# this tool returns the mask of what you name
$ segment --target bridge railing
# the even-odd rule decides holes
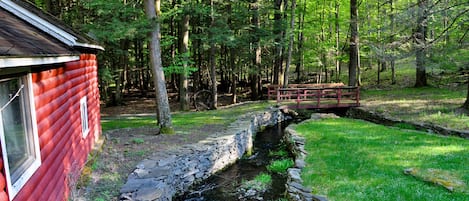
[[[276,99],[278,103],[283,102],[296,102],[296,108],[327,108],[350,107],[356,107],[360,105],[360,91],[359,87],[343,86],[337,86],[335,87],[325,87],[303,88],[278,88],[276,91]]]

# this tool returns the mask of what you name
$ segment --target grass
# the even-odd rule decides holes
[[[101,120],[101,124],[103,132],[116,129],[129,128],[134,128],[147,126],[148,127],[157,127],[156,120],[155,118],[149,117],[127,117],[123,118],[119,118],[105,119],[104,118]]]
[[[133,138],[132,141],[132,143],[137,144],[142,144],[146,141],[144,139],[140,138]]]
[[[271,157],[285,158],[289,156],[289,153],[285,150],[281,149],[283,150],[273,151],[269,151],[269,154],[267,154]]]
[[[267,170],[274,173],[278,173],[281,174],[286,173],[287,169],[291,167],[293,167],[294,163],[292,159],[283,159],[279,160],[275,160],[270,163],[267,167]]]
[[[191,130],[198,129],[205,125],[221,125],[219,126],[227,125],[233,122],[241,116],[251,112],[260,111],[264,110],[270,106],[272,106],[272,103],[266,102],[259,102],[257,103],[247,104],[225,109],[196,112],[177,112],[172,114],[172,121],[176,134],[185,134],[190,133]],[[157,127],[156,117],[127,117],[129,118],[107,119],[102,119],[101,123],[103,132],[109,130],[125,128],[152,127]]]
[[[378,125],[363,121],[342,118],[344,119],[325,119],[301,124],[296,127],[297,131],[305,137],[306,141],[305,149],[308,153],[306,160],[307,165],[302,174],[305,185],[312,187],[313,193],[325,195],[331,200],[339,201],[344,200],[372,200],[387,201],[404,200],[421,201],[425,200],[452,201],[467,200],[469,193],[468,187],[469,181],[469,141],[461,138],[436,136],[417,131],[405,130]],[[456,187],[455,191],[450,193],[446,188],[429,181],[428,176],[432,176],[436,180],[441,179],[434,172],[440,172],[454,183],[463,184]],[[415,177],[404,174],[404,170],[410,168],[417,169],[431,174]]]
[[[242,182],[241,187],[241,188],[246,189],[251,189],[255,190],[259,192],[263,192],[267,190],[271,185],[272,181],[271,175],[270,175],[266,173],[260,173],[260,174],[256,176],[253,180],[245,181]]]
[[[459,114],[455,111],[464,103],[467,91],[464,87],[449,89],[430,87],[426,87],[424,88],[408,88],[388,90],[366,90],[362,91],[362,99],[361,103],[369,110],[375,111],[384,115],[404,120],[436,124],[446,127],[459,130],[469,130],[469,116]]]

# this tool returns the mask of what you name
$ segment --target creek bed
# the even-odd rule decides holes
[[[259,196],[264,200],[277,200],[284,197],[286,177],[287,176],[268,172],[266,166],[270,164],[271,161],[279,158],[280,157],[268,153],[273,151],[277,151],[284,148],[282,141],[284,129],[289,123],[284,122],[268,128],[256,134],[254,142],[254,150],[253,155],[249,157],[247,156],[239,160],[234,164],[222,171],[210,177],[201,183],[195,186],[190,190],[181,196],[177,197],[172,200],[181,201],[205,201],[220,200],[224,201],[247,200],[260,200]],[[238,190],[243,181],[251,180],[261,173],[267,173],[272,176],[272,184],[265,192],[260,194],[261,195],[245,198],[241,198]]]

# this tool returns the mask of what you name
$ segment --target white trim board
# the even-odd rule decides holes
[[[60,41],[69,46],[74,46],[92,48],[102,50],[104,50],[104,48],[98,45],[89,44],[85,44],[77,42],[77,38],[71,34],[56,26],[41,18],[35,14],[9,0],[0,0],[0,7],[1,7],[12,13],[18,17],[34,26],[39,29],[49,34]]]
[[[8,58],[1,58],[0,56],[0,69],[5,68],[12,67],[29,66],[40,65],[49,64],[62,63],[79,60],[81,58],[78,56],[60,56],[56,57],[41,57],[21,58],[16,58],[12,57]]]

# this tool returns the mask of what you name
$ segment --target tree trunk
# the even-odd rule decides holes
[[[160,25],[158,20],[160,13],[160,0],[145,0],[144,3],[145,7],[145,11],[147,18],[151,20],[154,24],[153,29],[150,34],[151,39],[150,42],[150,64],[152,68],[156,92],[157,114],[158,125],[161,129],[160,133],[170,133],[174,132],[172,129],[172,124],[170,108],[167,94],[164,74],[161,59],[160,34]]]
[[[211,39],[210,46],[209,60],[210,70],[212,98],[212,104],[210,107],[214,109],[217,109],[218,102],[217,97],[217,87],[216,66],[216,60],[215,56],[216,51],[215,42],[213,41],[213,37],[214,37],[212,32],[210,32],[210,34],[209,38]],[[212,0],[210,1],[211,7],[211,23],[210,27],[212,28],[215,26],[214,9],[214,1]]]
[[[414,35],[414,40],[416,47],[416,80],[415,87],[420,87],[427,86],[426,67],[426,47],[427,43],[426,39],[427,33],[427,15],[428,13],[427,8],[428,0],[419,0],[418,3],[419,10],[418,8],[417,25],[416,32]]]
[[[276,50],[274,51],[276,52],[274,65],[273,76],[273,83],[276,84],[283,84],[283,35],[284,35],[282,23],[282,13],[283,11],[282,6],[283,0],[275,0],[275,4],[274,7],[275,11],[274,18],[274,32],[276,45],[275,46]]]
[[[288,55],[287,60],[284,77],[284,85],[285,87],[288,86],[289,81],[288,76],[289,78],[289,71],[292,58],[293,47],[294,41],[294,35],[295,23],[294,25],[295,20],[296,2],[296,0],[292,0],[291,11],[291,19],[290,24],[291,32],[289,38]]]
[[[358,51],[359,47],[358,26],[358,17],[357,0],[350,0],[350,5],[351,19],[350,23],[351,33],[350,41],[349,60],[349,86],[357,86],[357,70],[359,67],[359,58]]]
[[[340,31],[339,16],[340,4],[339,0],[335,0],[335,26],[336,38],[335,43],[336,41],[335,47],[336,45],[335,56],[336,56],[335,60],[336,78],[336,82],[339,82],[340,78],[340,73],[341,73],[339,57],[340,55]]]
[[[231,104],[233,104],[237,103],[237,91],[238,73],[237,68],[235,64],[236,54],[236,49],[232,48],[230,48],[230,59],[231,75],[231,91],[232,95],[231,100]]]
[[[189,110],[189,106],[188,83],[188,73],[189,75],[188,69],[189,55],[188,57],[189,35],[189,21],[190,17],[187,13],[186,15],[184,15],[182,20],[180,29],[181,33],[180,34],[180,38],[179,53],[182,54],[184,59],[183,64],[183,69],[181,74],[180,75],[179,96],[180,106],[181,110],[185,111]]]
[[[260,26],[258,9],[259,9],[258,1],[254,0],[254,2],[250,5],[252,5],[251,9],[253,14],[252,16],[251,23],[255,28],[254,30],[252,43],[252,47],[254,47],[254,51],[253,51],[255,54],[253,58],[253,69],[250,73],[249,72],[250,76],[251,100],[258,100],[259,98],[259,87],[258,82],[260,81],[261,65],[261,53],[262,53],[260,44],[260,40],[257,31],[258,31]]]
[[[394,6],[393,1],[395,0],[389,0],[390,6],[390,12],[391,34],[390,41],[391,43],[394,42],[395,23],[394,10]],[[395,60],[394,56],[391,56],[391,60],[390,62],[392,74],[391,77],[392,81],[391,83],[392,85],[396,84],[396,80],[395,65]]]
[[[304,36],[303,31],[304,26],[305,16],[307,5],[307,4],[306,0],[304,0],[303,3],[303,7],[298,18],[299,23],[298,24],[298,31],[299,29],[298,36],[298,50],[297,54],[296,73],[296,82],[299,83],[301,82],[301,74],[304,68],[303,69],[304,63],[304,53],[303,49],[304,43]]]
[[[462,107],[469,115],[469,79],[466,81],[468,81],[467,94],[466,100]]]

